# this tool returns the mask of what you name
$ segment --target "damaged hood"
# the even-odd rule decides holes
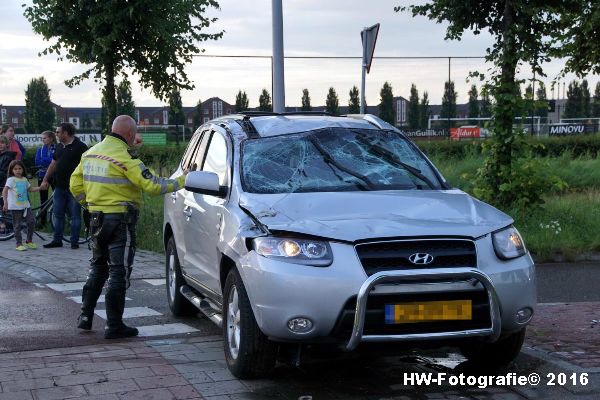
[[[248,211],[271,231],[284,231],[300,233],[345,241],[354,241],[371,238],[429,236],[463,236],[475,238],[512,224],[513,220],[509,216],[489,205],[473,198],[460,190],[434,191],[412,191],[333,192],[268,194],[243,193],[240,199],[240,206]]]

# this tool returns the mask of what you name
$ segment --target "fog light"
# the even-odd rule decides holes
[[[297,333],[303,333],[307,332],[311,330],[313,325],[312,321],[309,319],[300,317],[298,318],[294,318],[289,320],[287,324],[288,327],[292,332]]]
[[[517,323],[523,324],[528,322],[532,318],[533,312],[532,308],[527,307],[520,310],[516,313],[516,319]]]

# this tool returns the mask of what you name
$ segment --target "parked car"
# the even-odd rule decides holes
[[[166,278],[169,306],[175,316],[201,312],[223,328],[224,350],[229,370],[239,378],[264,376],[273,369],[279,350],[320,343],[336,345],[350,352],[364,342],[401,342],[459,346],[467,358],[500,365],[510,363],[519,353],[536,304],[535,266],[511,217],[449,185],[428,158],[397,129],[372,115],[343,116],[282,114],[247,114],[224,116],[204,124],[194,134],[174,176],[189,168],[185,188],[164,197],[164,243],[166,250]]]

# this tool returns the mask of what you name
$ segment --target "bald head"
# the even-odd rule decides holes
[[[131,117],[127,115],[118,115],[114,120],[112,126],[112,132],[119,135],[124,138],[129,145],[133,145],[136,136],[137,130],[137,126],[135,120]]]

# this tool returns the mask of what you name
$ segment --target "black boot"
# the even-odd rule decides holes
[[[106,300],[107,325],[105,329],[105,339],[114,339],[130,337],[138,335],[138,329],[126,326],[122,320],[125,304],[125,294],[126,290],[125,273],[124,267],[114,267],[114,270],[111,269],[111,273],[105,298]],[[112,279],[114,275],[116,279]]]
[[[126,326],[125,324],[121,324],[121,326],[117,327],[106,327],[104,337],[106,339],[116,339],[137,336],[139,332],[137,328],[133,327]]]
[[[91,317],[86,315],[82,313],[79,317],[78,320],[78,328],[84,330],[91,330],[92,326],[93,317],[93,313]]]
[[[91,330],[95,308],[105,282],[107,275],[108,274],[97,271],[93,267],[90,270],[87,281],[83,288],[82,295],[82,300],[81,313],[78,319],[78,329]]]

